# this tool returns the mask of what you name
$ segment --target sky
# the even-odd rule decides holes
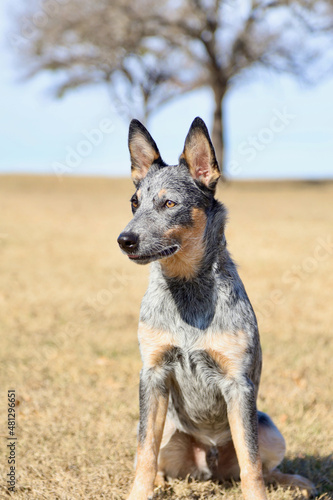
[[[130,169],[127,141],[129,119],[119,115],[113,106],[109,94],[104,86],[87,87],[71,92],[60,100],[53,99],[51,89],[54,83],[51,75],[45,74],[24,82],[18,80],[21,73],[11,42],[8,15],[9,0],[4,0],[0,7],[0,88],[1,102],[0,125],[0,173],[36,173],[54,175],[60,179],[68,175],[128,176]],[[314,87],[303,87],[289,77],[265,73],[249,75],[228,92],[223,107],[225,118],[226,142],[226,173],[229,178],[238,179],[316,179],[333,178],[333,76]],[[178,99],[157,111],[150,120],[148,127],[158,146],[164,160],[171,164],[176,163],[183,147],[185,137],[192,121],[197,116],[202,116],[209,128],[212,120],[213,102],[211,93],[204,89]]]

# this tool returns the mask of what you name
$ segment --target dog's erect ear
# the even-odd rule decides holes
[[[206,126],[204,122],[201,118],[197,117],[193,121],[186,138],[183,152],[180,157],[180,161],[184,159],[193,178],[203,183],[207,187],[213,191],[220,176],[220,172],[214,149]]]
[[[140,121],[133,119],[130,124],[129,130],[128,143],[131,160],[131,174],[133,182],[136,186],[146,176],[149,169],[153,163],[158,163],[163,164],[160,154],[155,142],[147,130]]]

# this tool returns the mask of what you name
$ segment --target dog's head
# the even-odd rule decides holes
[[[132,261],[143,264],[162,259],[163,269],[169,276],[191,277],[202,259],[205,248],[205,240],[204,236],[208,213],[213,204],[215,189],[220,173],[213,146],[206,126],[202,119],[196,118],[192,124],[186,138],[183,152],[180,157],[178,165],[168,166],[162,159],[156,144],[147,130],[138,120],[132,120],[129,130],[129,143],[132,177],[136,190],[131,200],[134,217],[117,239],[122,250]]]

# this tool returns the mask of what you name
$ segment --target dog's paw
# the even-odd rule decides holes
[[[297,474],[288,474],[282,473],[278,470],[274,470],[269,473],[265,475],[265,481],[269,484],[277,484],[283,487],[295,489],[299,489],[304,499],[311,498],[315,496],[317,492],[315,486],[311,481],[304,477]]]

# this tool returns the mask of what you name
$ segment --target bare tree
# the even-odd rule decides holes
[[[23,3],[24,8],[23,13],[16,14],[16,32],[9,37],[11,42],[18,50],[23,78],[32,77],[44,71],[55,72],[54,94],[60,98],[67,92],[80,86],[107,83],[115,107],[127,118],[137,117],[144,121],[160,106],[175,97],[194,88],[198,70],[189,58],[171,42],[156,35],[157,30],[157,20],[151,15],[157,11],[153,0],[142,0],[135,2],[128,0],[101,0],[96,3],[92,0],[47,0],[43,2],[31,0]]]
[[[42,3],[28,0],[23,13],[16,17],[17,34],[11,38],[19,50],[25,74],[30,77],[44,71],[56,72],[56,95],[60,97],[70,89],[89,84],[107,83],[114,103],[128,117],[137,116],[144,121],[163,104],[182,94],[198,88],[206,87],[211,89],[214,99],[214,114],[212,126],[212,135],[218,158],[222,166],[224,148],[223,101],[228,89],[238,81],[244,80],[249,71],[262,67],[278,72],[290,74],[307,83],[316,83],[332,70],[333,63],[333,3],[329,0],[166,0],[159,2],[152,0],[101,0],[47,0]]]

